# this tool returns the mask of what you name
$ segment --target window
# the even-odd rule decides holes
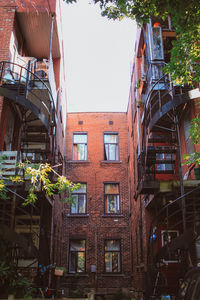
[[[86,212],[86,201],[87,185],[85,184],[81,184],[80,188],[77,190],[73,191],[72,195],[73,201],[72,205],[71,206],[71,214],[85,214]]]
[[[121,271],[120,264],[120,241],[118,240],[106,240],[105,243],[105,272],[112,273],[118,273]]]
[[[152,27],[152,53],[151,53],[153,61],[154,60],[160,60],[164,59],[163,51],[162,36],[162,31],[161,27]]]
[[[104,184],[104,194],[105,212],[107,214],[113,214],[120,213],[119,193],[119,184],[117,183],[108,183]]]
[[[190,137],[190,131],[189,133],[191,126],[190,111],[188,111],[184,118],[184,126],[185,140],[186,144],[187,154],[190,154],[194,152],[194,146],[192,142],[192,139]]]
[[[73,160],[87,160],[87,133],[74,133],[73,136]]]
[[[174,239],[178,237],[179,233],[177,230],[167,230],[165,231],[161,231],[161,237],[162,243],[162,247],[166,246],[168,244]],[[167,260],[170,261],[177,261],[178,257],[178,250],[176,251],[170,251],[170,249],[169,247],[168,256]]]
[[[157,170],[162,171],[166,171],[173,170],[173,164],[167,163],[157,163]],[[163,160],[172,160],[173,158],[171,153],[156,153],[156,160],[162,161]]]
[[[104,133],[104,160],[119,160],[119,156],[118,141],[118,134],[116,133]]]
[[[70,242],[69,261],[69,273],[84,273],[85,271],[85,240],[71,240]]]

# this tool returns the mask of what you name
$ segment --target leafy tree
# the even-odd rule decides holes
[[[199,145],[200,143],[200,117],[198,116],[191,121],[191,126],[189,131],[190,133],[190,137],[192,141],[193,144]],[[196,165],[200,165],[200,153],[198,152],[193,152],[195,153],[188,154],[183,156],[184,160],[184,164],[187,165],[195,164]]]
[[[173,42],[173,48],[171,52],[171,61],[165,69],[165,71],[171,74],[172,80],[177,82],[179,84],[189,84],[194,85],[194,83],[200,81],[200,66],[199,62],[200,52],[200,4],[199,0],[121,0],[93,0],[94,4],[99,3],[102,10],[102,15],[112,19],[120,19],[127,17],[135,19],[140,26],[148,22],[149,18],[156,17],[162,18],[163,20],[170,16],[174,27],[175,27],[177,40]],[[78,2],[76,0],[64,0],[68,3]]]
[[[24,201],[23,205],[27,205],[31,203],[35,203],[37,199],[37,192],[42,191],[48,196],[53,196],[56,194],[61,194],[67,192],[67,197],[65,197],[60,201],[65,202],[73,203],[73,199],[72,194],[73,190],[77,190],[81,184],[75,184],[70,181],[64,176],[59,175],[54,169],[54,167],[47,163],[42,163],[34,165],[27,161],[23,163],[22,162],[18,164],[18,168],[22,170],[21,175],[14,176],[9,178],[12,182],[21,183],[25,181],[25,180],[30,182],[30,187],[27,193],[27,196]],[[8,197],[7,192],[6,184],[3,177],[0,180],[0,198],[6,199]],[[0,164],[3,163],[1,160]],[[1,176],[3,176],[2,172]]]

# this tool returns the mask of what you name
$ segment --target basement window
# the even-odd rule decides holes
[[[112,239],[113,240],[106,240],[105,243],[105,272],[108,273],[119,273],[121,270],[121,265],[120,261],[121,253],[120,240],[116,240]]]
[[[120,203],[119,188],[119,184],[117,183],[105,183],[104,186],[104,194],[105,212],[107,214],[119,214],[120,212]]]
[[[85,243],[86,245],[85,240],[72,240],[70,241],[69,258],[69,273],[84,273],[85,271]]]
[[[119,152],[118,137],[118,133],[104,133],[104,160],[109,161],[114,161],[119,160]]]
[[[82,161],[87,160],[87,133],[74,133],[73,136],[73,160],[80,161],[78,160]]]
[[[85,214],[86,212],[86,201],[87,189],[87,185],[85,184],[81,184],[80,188],[77,190],[73,191],[72,195],[73,201],[72,205],[71,206],[71,214]]]

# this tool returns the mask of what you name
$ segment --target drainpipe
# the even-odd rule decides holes
[[[52,60],[52,49],[53,35],[54,27],[54,23],[55,17],[54,19],[54,14],[52,14],[51,25],[50,37],[49,52],[49,60]]]
[[[180,133],[178,121],[178,117],[176,113],[176,115],[175,120],[177,136],[178,154],[178,162],[179,172],[180,188],[181,196],[185,195],[184,194],[184,188],[183,175],[181,162],[182,152],[181,154],[181,149],[180,144],[181,146],[180,137]],[[185,232],[186,228],[186,221],[185,216],[186,212],[185,203],[185,197],[182,197],[181,206],[182,204],[182,212],[183,228],[183,232]]]

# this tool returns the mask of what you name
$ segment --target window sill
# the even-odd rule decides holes
[[[68,214],[66,215],[67,217],[78,218],[76,217],[81,218],[86,218],[90,216],[89,214]]]
[[[111,163],[116,164],[120,164],[123,162],[120,160],[103,160],[102,159],[101,164],[105,163],[108,164],[113,164]]]
[[[104,214],[100,216],[107,218],[113,217],[111,218],[122,218],[125,216],[121,214]]]

